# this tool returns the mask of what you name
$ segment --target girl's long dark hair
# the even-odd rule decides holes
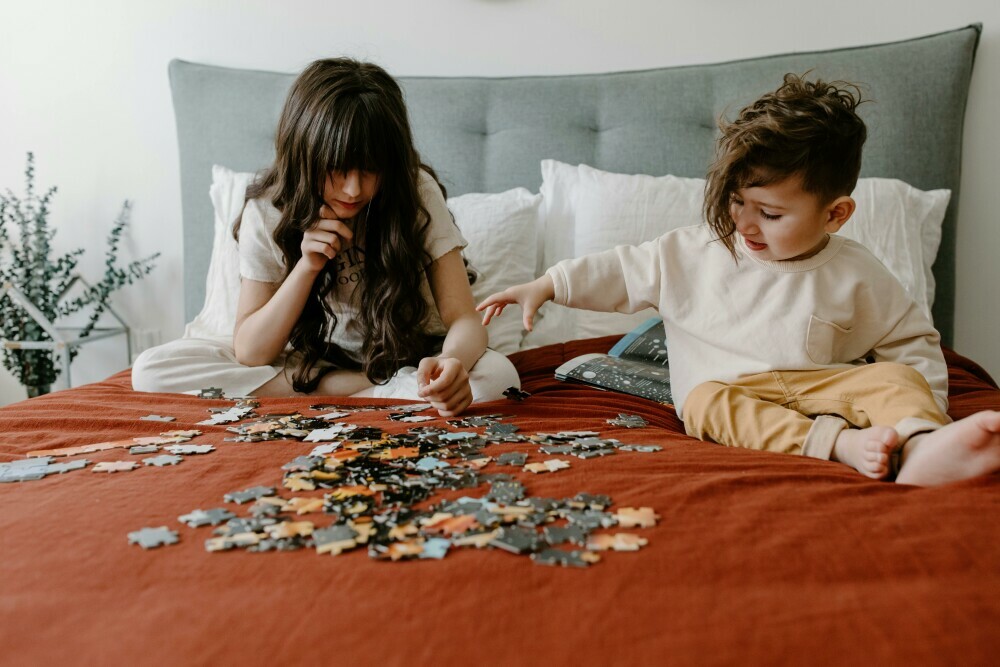
[[[300,258],[302,235],[318,217],[325,181],[331,171],[363,170],[379,174],[379,188],[367,208],[356,217],[354,244],[364,250],[364,270],[353,297],[364,338],[359,364],[329,338],[338,321],[325,298],[337,284],[337,259],[331,260],[318,275],[303,311],[291,332],[290,344],[303,358],[293,374],[293,387],[297,392],[313,393],[326,373],[335,369],[361,369],[373,383],[386,382],[402,365],[414,365],[431,351],[433,340],[422,332],[429,308],[417,289],[430,259],[424,248],[429,216],[417,191],[420,169],[434,173],[422,163],[414,146],[402,92],[396,81],[378,65],[342,58],[313,61],[296,79],[289,92],[276,130],[274,163],[248,188],[246,199],[267,198],[282,215],[272,237],[285,256],[286,278]]]

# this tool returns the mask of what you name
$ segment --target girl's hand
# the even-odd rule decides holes
[[[328,261],[336,257],[346,243],[352,239],[354,233],[342,220],[338,219],[330,207],[324,204],[320,210],[319,217],[308,230],[304,232],[301,244],[302,256],[298,263],[311,273],[317,273],[323,269]]]
[[[420,361],[417,372],[418,395],[430,403],[442,417],[451,417],[460,413],[472,403],[472,393],[468,374],[461,362],[454,357],[427,357]]]
[[[489,296],[476,307],[476,311],[485,311],[483,318],[483,326],[488,325],[492,318],[499,316],[507,304],[516,303],[522,307],[524,328],[528,331],[532,330],[533,317],[541,305],[554,298],[554,286],[551,278],[547,274],[531,282],[516,285],[498,293]]]

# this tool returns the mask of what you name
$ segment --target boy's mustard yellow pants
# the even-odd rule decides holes
[[[875,425],[895,427],[902,444],[915,434],[933,430],[952,421],[939,408],[924,377],[912,367],[897,363],[880,362],[856,367],[805,371],[774,371],[743,377],[732,383],[708,382],[695,386],[683,404],[683,421],[688,435],[719,444],[829,459],[838,436],[843,428],[865,428]]]

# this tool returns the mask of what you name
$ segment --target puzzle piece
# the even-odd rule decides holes
[[[227,493],[224,497],[224,502],[233,502],[237,504],[242,504],[250,501],[254,501],[266,496],[271,496],[275,495],[276,491],[274,487],[255,486],[241,491]]]
[[[233,513],[223,508],[218,508],[205,511],[200,509],[194,510],[188,514],[179,516],[177,520],[193,528],[208,525],[217,525],[225,521],[235,518]]]
[[[497,535],[500,529],[477,533],[471,533],[456,537],[451,538],[452,544],[456,546],[473,546],[477,548],[482,548],[488,546]]]
[[[293,511],[299,515],[321,511],[323,508],[324,502],[323,498],[292,497],[286,502],[284,509],[287,511]]]
[[[547,543],[554,546],[567,542],[582,546],[586,545],[589,532],[588,528],[578,525],[554,526],[546,526],[543,530],[543,534]]]
[[[215,450],[214,446],[208,444],[202,445],[178,444],[180,445],[171,445],[164,448],[172,454],[177,455],[192,455],[205,454]]]
[[[223,398],[223,389],[216,387],[210,387],[208,388],[203,388],[197,392],[197,397],[204,399],[219,399]]]
[[[132,440],[121,440],[78,446],[45,450],[41,450],[31,451],[27,453],[27,457],[55,457],[72,456],[80,454],[97,452],[115,448],[129,447],[136,443]]]
[[[270,538],[275,539],[279,539],[295,537],[306,537],[311,535],[314,530],[314,523],[307,521],[301,521],[295,522],[287,521],[265,526],[264,529]]]
[[[417,462],[415,467],[419,470],[426,471],[431,471],[449,467],[449,464],[434,457],[424,457]]]
[[[314,546],[317,554],[325,554],[338,555],[344,551],[352,549],[358,546],[358,532],[346,525],[340,524],[313,531]]]
[[[176,417],[168,416],[163,416],[154,414],[150,414],[139,418],[140,420],[145,421],[170,422],[174,421]]]
[[[609,550],[622,551],[637,551],[648,543],[647,539],[637,535],[628,533],[617,533],[613,535],[603,534],[590,536],[586,545],[588,550],[597,551]]]
[[[560,565],[566,567],[585,567],[600,560],[600,556],[591,552],[575,550],[571,551],[564,551],[559,549],[551,548],[537,553],[531,554],[531,558],[535,563],[553,566]]]
[[[229,550],[236,547],[250,547],[259,544],[261,537],[252,531],[246,533],[242,533],[206,539],[205,545],[206,551],[212,552],[217,551]]]
[[[200,425],[218,425],[236,422],[245,418],[252,413],[254,407],[245,406],[243,407],[232,407],[222,412],[218,412],[212,415],[209,419],[197,422]]]
[[[130,471],[138,467],[138,463],[131,461],[116,461],[112,462],[100,462],[95,465],[92,470],[94,472],[105,472],[112,473],[117,472]]]
[[[29,481],[38,480],[44,478],[48,473],[48,467],[52,459],[51,457],[44,457],[33,460],[29,459],[19,460],[8,463],[4,463],[0,464],[0,482]]]
[[[506,423],[495,423],[488,426],[485,431],[488,435],[503,436],[512,435],[518,431],[519,427],[514,424]]]
[[[446,555],[451,545],[449,540],[441,538],[432,538],[427,540],[423,544],[423,548],[418,558],[425,559],[430,558],[442,560]]]
[[[128,533],[129,544],[138,544],[144,549],[156,548],[160,546],[174,544],[179,542],[178,533],[169,529],[165,526],[153,528],[146,527],[136,531]]]
[[[155,453],[159,451],[159,446],[155,445],[134,445],[129,450],[129,454],[137,455],[142,454]]]
[[[629,428],[643,428],[649,424],[644,418],[639,415],[619,413],[617,418],[606,420],[608,424]]]
[[[389,420],[407,423],[417,423],[435,420],[435,417],[426,415],[413,415],[407,412],[403,412],[401,413],[391,413],[387,416]]]
[[[531,394],[513,386],[506,389],[502,394],[508,399],[520,402],[531,396]]]
[[[522,452],[506,452],[498,456],[496,460],[497,465],[522,466],[525,464],[527,458],[527,454]]]
[[[660,516],[656,514],[652,508],[647,507],[635,508],[628,507],[619,509],[615,516],[619,525],[624,528],[641,527],[646,528],[655,526]]]
[[[159,456],[148,458],[142,460],[145,465],[153,465],[158,467],[162,467],[168,465],[176,465],[184,459],[180,456],[174,455],[159,455]]]
[[[584,509],[603,510],[612,505],[612,501],[610,497],[606,495],[595,495],[584,493],[580,493],[563,503],[567,506],[578,509]]]
[[[305,442],[322,442],[337,439],[338,436],[357,429],[356,425],[350,424],[339,423],[331,427],[312,430],[307,437],[303,438]]]
[[[315,418],[329,421],[349,416],[352,413],[344,411],[334,411],[319,415]]]
[[[524,465],[524,470],[534,473],[540,473],[555,472],[559,470],[565,469],[570,467],[570,463],[567,461],[559,459],[550,459],[545,461],[536,463],[528,464]]]
[[[627,444],[626,444],[617,446],[619,450],[626,451],[631,451],[648,453],[662,451],[662,447],[658,445]]]
[[[497,533],[488,544],[516,554],[522,554],[535,551],[542,542],[534,527],[506,526],[499,529]]]

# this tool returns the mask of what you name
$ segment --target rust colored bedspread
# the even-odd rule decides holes
[[[583,491],[611,496],[616,506],[651,506],[662,516],[656,528],[630,530],[650,539],[638,553],[605,553],[603,561],[586,569],[546,567],[496,549],[454,548],[443,561],[378,562],[360,550],[332,558],[312,551],[207,553],[203,547],[211,528],[188,528],[176,519],[192,510],[226,506],[223,494],[256,485],[281,487],[281,465],[310,451],[312,444],[289,441],[251,444],[224,442],[224,426],[206,427],[194,443],[213,443],[218,450],[174,466],[111,474],[76,471],[35,481],[0,485],[0,664],[53,664],[377,664],[634,665],[647,664],[993,664],[1000,653],[1000,475],[929,489],[869,481],[841,464],[715,446],[685,437],[673,411],[642,400],[555,381],[553,367],[582,352],[607,350],[615,338],[601,338],[514,354],[529,400],[476,405],[468,414],[503,412],[525,432],[592,429],[627,442],[661,444],[658,453],[620,452],[612,457],[573,461],[570,469],[543,476],[516,471],[531,495],[563,498]],[[165,425],[137,419],[152,412],[178,418],[168,428],[191,427],[208,416],[207,407],[232,404],[176,395],[134,393],[126,371],[106,381],[0,408],[0,461],[14,461],[30,450],[91,443],[159,433]],[[967,359],[949,351],[953,417],[1000,406],[1000,392],[985,372]],[[180,532],[179,544],[147,551],[126,542],[129,531],[164,524]],[[650,424],[639,431],[612,427],[604,421],[620,412],[641,414]],[[382,411],[354,414],[350,421],[402,432],[407,425],[386,421]],[[263,399],[260,412],[303,409],[316,399]],[[541,460],[534,445],[491,445],[488,454],[517,449]],[[93,462],[126,458],[118,449],[85,456]],[[486,486],[453,495],[483,495]]]

